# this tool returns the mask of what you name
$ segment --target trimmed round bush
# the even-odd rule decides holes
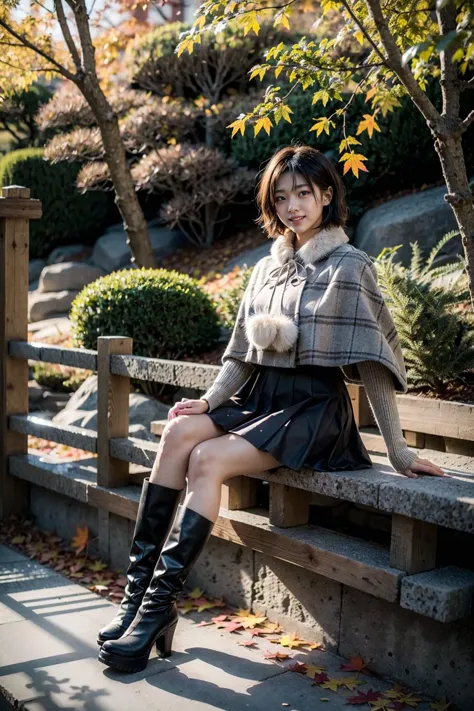
[[[42,201],[43,217],[38,220],[32,220],[30,224],[30,258],[45,258],[54,247],[77,242],[91,243],[102,234],[108,220],[110,207],[109,198],[105,193],[91,191],[84,194],[80,193],[75,183],[80,167],[80,163],[59,162],[54,164],[43,159],[43,148],[26,148],[10,152],[0,160],[0,186],[19,185],[30,188],[31,197]]]
[[[80,347],[96,349],[98,336],[127,336],[133,338],[133,351],[135,355],[172,359],[176,359],[210,349],[216,345],[220,336],[220,323],[213,299],[200,288],[196,280],[175,270],[141,268],[115,272],[100,278],[85,287],[74,300],[70,314],[74,344]]]

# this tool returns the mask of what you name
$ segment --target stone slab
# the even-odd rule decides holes
[[[380,484],[378,509],[396,513],[428,522],[468,532],[474,532],[474,472],[457,472],[443,467],[446,473],[450,474],[450,478],[445,477],[421,476],[417,479],[395,478],[390,482]]]
[[[24,590],[29,590],[57,586],[63,584],[68,581],[63,577],[56,574],[49,568],[39,566],[33,561],[14,561],[0,564],[0,596]]]
[[[447,566],[432,571],[406,576],[402,579],[400,603],[402,607],[445,623],[464,618],[470,616],[474,609],[474,572],[455,566]]]
[[[14,549],[9,547],[5,545],[0,545],[0,564],[4,564],[14,562],[27,561],[28,559],[27,557]]]
[[[290,667],[296,662],[321,666],[331,675],[340,676],[340,665],[347,660],[323,650],[292,650],[272,643],[266,638],[254,640],[253,648],[238,644],[251,638],[248,629],[231,633],[211,625],[199,626],[200,622],[208,623],[217,614],[222,614],[224,608],[181,614],[173,644],[173,655],[167,659],[158,658],[154,649],[145,671],[132,675],[124,674],[98,663],[96,637],[98,629],[112,619],[118,607],[80,585],[76,585],[64,578],[62,586],[26,589],[0,596],[0,601],[15,617],[0,626],[0,710],[5,711],[21,708],[25,711],[85,710],[122,711],[165,708],[169,711],[201,711],[214,709],[267,711],[285,704],[294,711],[321,711],[328,708],[327,698],[333,711],[343,711],[353,691],[341,689],[336,693],[312,686],[311,679],[292,672]],[[362,688],[382,691],[391,687],[391,682],[367,674]],[[289,659],[279,662],[264,658],[264,651],[289,652]],[[38,579],[45,569],[37,563],[30,561]],[[418,711],[429,711],[428,699],[417,705]]]
[[[295,633],[299,636],[323,645],[329,651],[337,651],[340,622],[341,584],[330,579],[273,557],[255,552],[255,580],[253,588],[253,609],[257,612],[265,614],[271,621],[280,623],[289,634]]]
[[[361,655],[364,660],[370,660],[370,667],[374,672],[407,685],[421,693],[440,699],[445,695],[456,711],[472,711],[474,695],[474,616],[446,625],[344,585],[342,603],[339,654],[347,657]]]

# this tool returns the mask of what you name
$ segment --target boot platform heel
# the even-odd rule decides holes
[[[177,625],[176,621],[172,626],[167,629],[161,636],[157,638],[156,643],[156,651],[159,656],[165,658],[171,656],[172,652],[172,643],[175,632]]]

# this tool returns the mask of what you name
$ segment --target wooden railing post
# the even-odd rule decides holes
[[[129,425],[129,406],[130,378],[112,374],[110,368],[110,356],[115,354],[126,355],[132,354],[133,340],[128,337],[99,337],[97,343],[97,365],[98,387],[97,412],[97,432],[98,436],[97,447],[98,456],[97,471],[97,484],[103,487],[112,488],[127,485],[129,478],[129,462],[114,458],[110,454],[110,439],[116,437],[128,437]],[[98,526],[99,554],[105,561],[109,559],[110,516],[108,511],[98,509]]]
[[[8,474],[8,459],[10,455],[27,453],[27,434],[8,431],[8,416],[14,414],[28,414],[28,361],[8,357],[8,341],[13,340],[27,340],[28,328],[29,220],[41,218],[41,204],[39,200],[30,199],[30,189],[19,186],[2,187],[0,203],[0,430],[0,518],[25,512],[28,504],[27,497],[27,483]]]
[[[98,446],[98,456],[97,481],[98,485],[109,488],[113,488],[127,484],[129,475],[129,462],[110,457],[110,438],[128,437],[129,423],[129,404],[130,382],[129,377],[112,374],[110,368],[110,356],[118,354],[123,355],[132,355],[133,340],[128,337],[114,337],[98,337],[97,371],[98,377],[98,413],[97,418]]]

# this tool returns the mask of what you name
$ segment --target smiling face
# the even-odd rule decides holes
[[[276,213],[283,224],[297,234],[298,238],[304,240],[313,236],[323,221],[323,208],[331,202],[333,191],[329,186],[325,191],[313,184],[312,189],[302,174],[289,171],[285,171],[278,179],[275,185],[274,203]]]

